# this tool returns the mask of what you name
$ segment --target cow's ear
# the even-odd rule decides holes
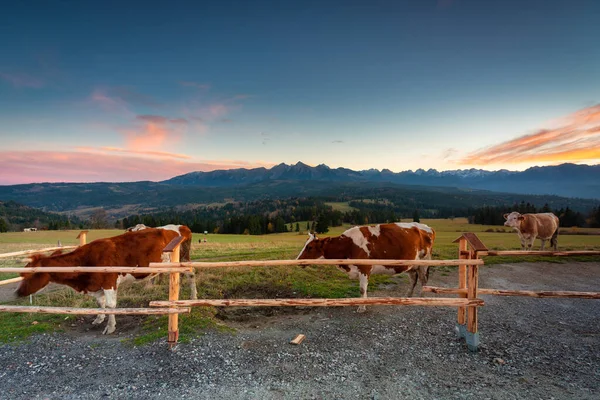
[[[510,214],[507,213],[506,212],[503,216],[506,221],[508,219],[508,215]]]
[[[522,215],[521,214],[518,218],[518,220],[522,220],[521,221],[525,219],[526,218]]]

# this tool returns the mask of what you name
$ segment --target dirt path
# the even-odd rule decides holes
[[[482,296],[487,303],[480,311],[481,350],[470,354],[454,334],[456,309],[415,307],[371,307],[366,314],[356,314],[353,308],[306,309],[273,317],[257,316],[247,321],[237,321],[237,334],[211,331],[169,353],[163,341],[147,346],[135,348],[121,343],[118,336],[107,338],[96,335],[39,335],[26,344],[0,346],[0,399],[59,398],[63,399],[122,398],[146,399],[151,398],[272,399],[296,398],[305,399],[530,399],[600,399],[600,304],[597,300],[545,299]],[[527,263],[483,267],[480,287],[597,291],[600,285],[600,263],[558,264]],[[433,274],[430,285],[455,286],[456,274]],[[380,291],[376,295],[402,295],[404,286],[396,286]],[[308,337],[299,347],[287,343],[299,332]]]

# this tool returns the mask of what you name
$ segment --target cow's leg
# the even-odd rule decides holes
[[[99,308],[105,309],[106,305],[106,298],[103,290],[98,291],[92,295],[96,298]],[[93,325],[97,325],[102,323],[105,319],[106,315],[104,314],[98,314],[97,316],[92,322]]]
[[[422,294],[422,287],[427,285],[428,281],[429,273],[429,266],[420,266],[417,273],[419,281],[421,285],[421,296]]]
[[[429,266],[419,266],[417,269],[417,274],[419,281],[421,285],[421,296],[422,294],[422,287],[427,285],[428,280],[429,276]],[[429,250],[425,256],[419,259],[430,260],[432,259],[431,253],[431,249],[429,249]],[[414,290],[414,285],[413,288]]]
[[[541,249],[539,250],[543,251],[545,247],[546,239],[541,239],[540,237],[541,243]]]
[[[555,232],[553,234],[550,241],[550,245],[554,248],[554,251],[557,251],[557,247],[558,231],[558,227]]]
[[[192,300],[197,300],[197,294],[196,279],[194,271],[189,273],[185,273],[190,282],[190,289],[191,293],[190,295]]]
[[[117,302],[117,289],[105,289],[104,292],[106,300],[106,307],[111,308],[116,308]],[[110,314],[108,317],[108,322],[103,334],[111,334],[115,331],[116,327],[116,320],[114,314]]]
[[[535,240],[535,237],[531,237],[533,238],[528,239],[526,245],[527,243],[527,250],[530,251],[533,249],[533,245]]]
[[[372,268],[371,266],[358,266],[359,274],[360,290],[361,298],[367,298],[368,281]],[[358,314],[366,311],[366,305],[360,305],[357,310]]]
[[[414,290],[415,287],[417,283],[417,278],[418,274],[417,270],[409,270],[407,272],[410,278],[410,282],[408,291],[406,295],[406,297],[412,297]]]

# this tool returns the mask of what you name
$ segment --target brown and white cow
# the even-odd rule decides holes
[[[161,262],[162,249],[180,234],[174,230],[154,229],[149,228],[138,232],[127,232],[121,235],[109,238],[96,240],[65,254],[54,254],[50,256],[33,255],[27,267],[73,266],[115,266],[148,267],[150,262]],[[117,290],[119,283],[128,278],[142,279],[149,274],[97,273],[50,273],[39,272],[22,274],[23,280],[15,292],[16,296],[26,296],[37,292],[52,282],[69,286],[79,292],[95,297],[100,308],[115,308],[117,304]],[[103,334],[109,334],[114,332],[116,327],[115,315],[110,314]],[[99,314],[92,324],[101,324],[105,318],[105,314]]]
[[[180,252],[180,260],[183,262],[191,261],[191,254],[192,232],[187,226],[183,225],[168,224],[168,225],[157,227],[153,229],[159,229],[170,230],[176,232],[181,236],[185,237],[185,240],[181,243]],[[190,284],[191,299],[196,300],[197,298],[197,290],[194,272],[187,272],[183,274],[188,277]],[[137,224],[136,226],[127,228],[126,232],[135,232],[150,228],[143,224]]]
[[[506,219],[505,226],[513,227],[517,232],[521,242],[522,250],[531,250],[536,237],[541,240],[541,250],[544,250],[546,240],[549,240],[555,251],[557,250],[557,242],[559,222],[559,218],[552,213],[522,214],[514,211],[509,214],[504,214],[504,218]]]
[[[415,223],[392,223],[372,226],[352,227],[339,236],[319,239],[314,235],[309,234],[309,238],[297,259],[387,259],[408,260],[431,259],[432,249],[435,238],[435,231],[425,224]],[[408,271],[411,281],[407,296],[412,296],[418,278],[423,286],[428,280],[429,267],[372,265],[368,266],[337,266],[347,274],[352,279],[360,279],[360,293],[363,298],[367,297],[368,278],[372,274],[396,274]],[[358,312],[365,312],[365,306],[359,306]]]

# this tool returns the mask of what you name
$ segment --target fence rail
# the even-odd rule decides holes
[[[539,291],[517,290],[504,290],[496,289],[478,288],[478,294],[483,295],[515,296],[517,296],[544,298],[570,298],[593,299],[600,299],[600,293],[596,292],[561,291]],[[440,294],[465,294],[468,292],[464,289],[428,286],[424,286],[422,291]]]
[[[247,267],[274,266],[298,266],[321,265],[372,265],[395,266],[430,266],[434,267],[445,266],[468,265],[484,265],[484,261],[479,259],[458,260],[401,260],[379,259],[308,259],[304,260],[256,260],[225,262],[181,262],[159,263],[150,263],[150,266],[161,265],[171,267],[182,266],[182,267],[205,268]]]
[[[77,248],[79,246],[58,246],[56,247],[52,247],[34,250],[27,250],[8,253],[4,253],[0,254],[0,259],[5,258],[9,258],[26,255],[36,254],[41,253],[58,250],[68,250]]]
[[[480,299],[440,298],[410,298],[402,297],[398,298],[392,297],[372,297],[370,298],[347,298],[331,299],[327,298],[309,299],[301,299],[297,298],[285,299],[211,299],[189,300],[167,301],[154,301],[150,302],[150,307],[162,307],[185,306],[189,307],[198,306],[268,306],[272,307],[287,306],[308,306],[313,307],[320,306],[324,307],[341,306],[370,305],[441,306],[449,306],[453,307],[466,306],[484,306],[484,301]]]
[[[27,306],[18,306],[0,305],[0,312],[31,313],[60,314],[87,315],[107,314],[124,315],[151,315],[172,314],[189,313],[191,308],[108,308],[85,308],[63,307]]]

